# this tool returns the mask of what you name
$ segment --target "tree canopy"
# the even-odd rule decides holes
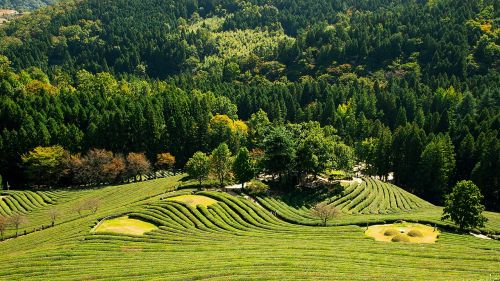
[[[127,154],[142,152],[149,163],[156,163],[157,155],[167,151],[175,157],[175,168],[181,168],[196,151],[208,153],[224,141],[233,155],[242,147],[264,151],[262,165],[268,172],[286,178],[298,177],[297,172],[316,173],[327,166],[349,170],[357,159],[366,163],[370,174],[386,177],[393,171],[396,184],[435,202],[443,202],[443,196],[458,180],[473,180],[484,194],[486,208],[498,211],[500,198],[498,117],[500,89],[498,68],[500,57],[496,4],[494,0],[472,1],[446,0],[437,1],[273,0],[202,0],[182,1],[126,0],[109,1],[90,0],[86,1],[65,1],[10,21],[0,28],[0,158],[0,174],[13,186],[37,185],[33,172],[21,158],[37,147],[60,146],[75,158],[79,153],[82,163],[93,163],[86,155],[96,148],[112,153],[106,157],[105,173],[76,177],[78,183],[123,181],[127,174]],[[69,174],[59,177],[43,178],[43,184],[76,184],[69,180],[79,163],[75,160],[70,164]],[[310,130],[311,121],[320,125],[326,137]]]
[[[483,197],[478,187],[472,181],[460,181],[455,186],[450,194],[446,196],[445,206],[443,212],[443,219],[450,219],[462,230],[467,230],[478,227],[483,227],[487,219],[482,213],[484,210],[484,205],[482,205]]]

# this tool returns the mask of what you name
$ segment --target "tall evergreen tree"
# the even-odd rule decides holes
[[[432,139],[430,143],[425,148],[422,153],[420,161],[418,165],[419,187],[417,194],[420,194],[436,203],[441,203],[443,199],[443,195],[448,192],[448,186],[454,172],[455,164],[454,148],[449,136],[440,134]]]

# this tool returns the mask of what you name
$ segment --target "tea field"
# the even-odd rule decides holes
[[[55,191],[53,195],[59,195],[53,204],[37,207],[26,213],[28,221],[22,230],[30,230],[51,223],[46,211],[56,208],[61,214],[55,226],[0,242],[0,280],[320,280],[497,280],[500,276],[500,242],[447,232],[448,223],[440,222],[441,208],[432,205],[394,186],[370,179],[348,186],[342,196],[329,200],[343,210],[343,215],[331,221],[328,227],[315,226],[316,220],[309,215],[307,208],[289,205],[278,197],[250,198],[246,196],[214,191],[197,191],[193,189],[173,191],[181,176],[83,191]],[[435,244],[420,244],[379,242],[365,235],[366,225],[400,219],[415,221],[437,225],[441,232]],[[142,235],[133,235],[110,231],[96,231],[95,226],[101,221],[125,216],[154,224],[157,228]],[[100,206],[95,212],[87,211],[80,215],[74,211],[74,205],[90,198],[100,198]],[[500,214],[487,212],[489,219],[485,231],[498,233],[500,229]]]

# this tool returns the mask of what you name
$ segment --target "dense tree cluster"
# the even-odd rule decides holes
[[[316,176],[328,170],[343,170],[348,171],[352,170],[354,162],[354,150],[340,141],[338,136],[334,135],[334,128],[327,126],[322,128],[318,122],[313,122],[271,126],[272,124],[265,122],[259,125],[254,123],[254,126],[261,127],[266,136],[262,143],[252,147],[252,153],[245,147],[241,147],[237,154],[233,157],[226,143],[222,143],[212,151],[210,157],[202,152],[196,152],[189,160],[186,165],[186,169],[193,179],[197,179],[199,183],[208,178],[211,171],[221,187],[232,177],[243,186],[245,182],[252,180],[255,176],[263,172],[273,177],[283,187],[288,188],[303,184],[304,179],[309,175]],[[267,120],[267,115],[261,111],[252,115],[253,121],[261,116],[263,120]],[[248,140],[249,145],[253,142]]]
[[[59,146],[73,157],[79,154],[82,162],[95,147],[109,151],[103,157],[109,178],[132,178],[139,175],[126,167],[144,172],[144,161],[129,153],[143,152],[146,159],[159,169],[182,167],[196,151],[208,153],[224,142],[232,156],[247,146],[250,156],[261,159],[256,166],[284,180],[297,179],[331,168],[349,169],[353,164],[353,146],[358,159],[366,164],[366,173],[386,177],[392,171],[397,184],[433,202],[443,203],[443,197],[457,181],[470,179],[479,186],[488,209],[498,209],[496,202],[500,201],[499,74],[500,50],[497,3],[492,0],[475,1],[325,0],[262,0],[118,1],[70,1],[40,10],[11,22],[0,29],[0,68],[0,172],[4,180],[16,185],[34,182],[37,164],[48,162],[41,155],[37,160],[28,153],[34,149]],[[50,177],[50,172],[39,177],[48,181],[65,181],[67,177]]]
[[[150,162],[143,153],[130,152],[125,157],[120,154],[115,154],[104,149],[92,149],[88,151],[83,155],[79,154],[71,154],[58,145],[47,147],[37,147],[25,154],[21,156],[22,164],[26,180],[33,185],[52,186],[73,184],[84,185],[90,184],[95,185],[110,183],[118,183],[131,180],[135,181],[140,180],[142,175],[149,175],[152,171]],[[161,166],[162,162],[157,162],[157,166]],[[160,156],[166,154],[164,153],[157,155]]]

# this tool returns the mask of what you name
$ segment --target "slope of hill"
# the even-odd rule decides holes
[[[266,209],[242,197],[212,191],[196,192],[198,196],[210,197],[217,202],[206,206],[189,204],[183,201],[186,195],[194,191],[187,190],[165,194],[165,190],[172,190],[180,177],[74,192],[71,200],[54,205],[62,210],[87,197],[100,197],[103,204],[95,214],[89,213],[81,217],[66,213],[56,226],[17,238],[0,242],[0,280],[37,280],[49,278],[53,280],[183,280],[191,279],[210,280],[239,280],[254,279],[281,280],[322,278],[340,280],[362,280],[383,278],[387,280],[400,280],[402,270],[394,267],[394,261],[406,264],[406,273],[416,279],[450,280],[455,279],[478,280],[500,275],[497,266],[500,247],[498,241],[478,239],[474,237],[443,232],[436,244],[420,245],[381,243],[365,236],[363,227],[352,225],[332,227],[313,227],[291,224],[281,220]],[[125,215],[155,223],[160,228],[138,236],[113,233],[91,233],[98,220],[110,215]],[[500,230],[500,218],[497,214],[487,213],[491,220],[489,226]],[[371,218],[384,215],[375,214],[363,215],[350,215],[345,217]],[[31,223],[39,223],[36,212],[27,214]],[[416,210],[410,212],[421,218],[429,216]],[[435,220],[439,219],[439,207],[428,207],[438,209],[434,215],[429,215]]]
[[[346,214],[383,214],[402,213],[420,210],[434,207],[433,205],[398,187],[372,178],[364,178],[361,184],[354,180],[340,195],[329,199],[326,201],[335,206],[341,211]],[[280,198],[264,197],[266,198],[256,198],[261,204],[270,210],[274,210],[279,216],[288,221],[303,224],[317,225],[320,221],[312,217],[308,208],[305,204],[301,206],[292,206],[298,204],[288,204]]]
[[[396,183],[408,190],[418,190],[421,197],[433,203],[441,203],[451,184],[464,179],[473,179],[485,197],[487,209],[496,210],[499,202],[497,162],[500,145],[497,129],[500,49],[498,42],[498,17],[493,0],[475,1],[444,0],[438,1],[270,0],[194,0],[190,1],[126,0],[68,1],[36,11],[0,27],[0,75],[2,79],[0,96],[0,175],[13,185],[47,184],[29,179],[22,170],[21,155],[38,146],[60,145],[73,153],[85,154],[89,150],[98,147],[120,154],[141,151],[153,162],[158,153],[167,151],[176,156],[179,168],[197,151],[210,151],[221,142],[229,142],[234,154],[241,143],[251,150],[262,141],[263,135],[216,136],[209,126],[215,114],[225,114],[235,121],[247,121],[262,108],[271,122],[307,123],[311,121],[336,128],[328,132],[351,147],[380,144],[376,157],[364,157],[373,175],[384,176],[393,171]],[[440,159],[434,161],[438,148]]]
[[[0,193],[0,215],[6,216],[11,215],[15,212],[26,213],[36,209],[44,207],[50,204],[54,204],[63,194],[51,192],[46,192],[16,191],[6,191]]]
[[[52,5],[58,1],[56,0],[0,0],[0,8],[12,9],[20,11],[28,11],[37,9],[48,5]]]

